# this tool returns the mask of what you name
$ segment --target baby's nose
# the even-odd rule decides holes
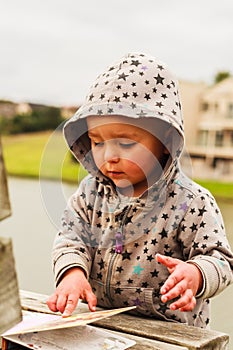
[[[117,149],[117,146],[114,146],[114,145],[110,143],[106,143],[105,149],[105,153],[104,155],[105,161],[110,162],[115,162],[119,161],[120,157],[119,153]]]

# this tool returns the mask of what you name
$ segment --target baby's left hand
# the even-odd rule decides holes
[[[196,304],[196,300],[195,296],[202,286],[202,275],[198,267],[193,264],[184,262],[184,261],[166,256],[160,254],[156,254],[156,260],[166,266],[170,274],[170,275],[165,282],[160,291],[162,295],[161,300],[165,303],[173,299],[180,297],[169,306],[171,310],[189,311],[193,310]]]

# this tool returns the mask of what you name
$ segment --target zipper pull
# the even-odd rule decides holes
[[[123,245],[122,234],[121,232],[117,232],[115,236],[116,242],[115,251],[117,254],[121,254],[123,250]]]

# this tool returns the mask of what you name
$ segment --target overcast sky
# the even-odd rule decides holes
[[[159,0],[84,0],[0,0],[0,99],[9,99],[15,101],[25,101],[59,105],[77,105],[82,103],[88,88],[97,75],[101,72],[110,64],[126,53],[132,51],[139,51],[151,54],[166,62],[179,79],[212,82],[215,74],[222,70],[233,73],[233,0],[227,0]]]

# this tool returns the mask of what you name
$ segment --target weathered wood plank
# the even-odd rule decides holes
[[[133,334],[127,334],[119,332],[108,330],[111,332],[113,332],[113,334],[117,334],[123,337],[136,341],[136,343],[134,346],[130,347],[130,350],[132,349],[133,350],[188,350],[188,348],[186,347],[170,344],[154,340],[150,339],[148,339],[132,335]]]
[[[169,344],[174,344],[186,347],[190,350],[215,350],[226,349],[229,341],[228,335],[211,330],[206,330],[181,324],[169,322],[160,321],[152,319],[138,317],[125,314],[121,314],[95,322],[92,324],[106,329],[115,330],[121,332],[131,334],[145,338],[157,340]]]
[[[229,335],[217,331],[188,326],[184,324],[160,321],[149,318],[138,317],[126,314],[121,314],[104,319],[94,323],[93,325],[114,331],[121,332],[128,336],[134,336],[138,337],[142,344],[146,342],[153,341],[158,343],[148,343],[148,346],[156,346],[152,349],[164,349],[170,349],[173,344],[182,348],[190,350],[225,350],[229,341]],[[30,292],[20,291],[22,308],[28,310],[52,313],[48,308],[46,304],[47,296]],[[79,303],[76,312],[88,312],[88,306],[84,303]],[[165,345],[165,348],[159,348],[160,344]]]
[[[21,321],[22,317],[17,278],[15,267],[15,262],[13,254],[12,243],[11,238],[6,238],[0,237],[0,334],[11,327],[17,323]]]
[[[4,163],[3,154],[2,150],[1,137],[0,138],[0,220],[2,220],[7,217],[11,214],[11,208],[9,199],[7,182],[6,171]]]

